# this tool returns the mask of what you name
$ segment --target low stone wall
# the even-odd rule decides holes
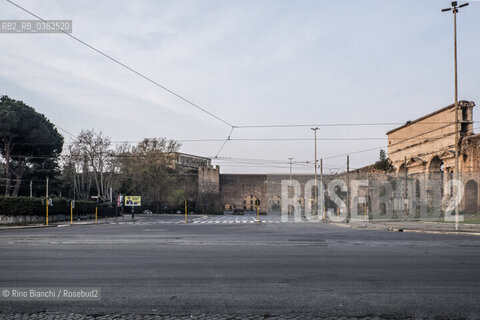
[[[0,215],[0,225],[16,225],[39,224],[45,224],[45,216],[23,215],[17,215],[13,216],[5,215]],[[70,221],[70,215],[49,215],[49,223],[55,222],[59,222]],[[81,215],[81,217],[78,216],[74,216],[74,221],[79,221],[77,220],[81,218],[82,220],[89,219],[94,219],[94,215],[90,214],[85,215]]]

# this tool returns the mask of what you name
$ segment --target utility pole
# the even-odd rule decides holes
[[[45,201],[46,207],[46,224],[48,227],[49,219],[48,214],[49,198],[48,199],[49,195],[48,189],[49,185],[49,178],[47,175],[46,180],[46,197]]]
[[[466,3],[457,6],[457,1],[452,1],[451,3],[452,7],[448,8],[442,9],[442,12],[444,12],[452,10],[454,17],[454,71],[455,103],[455,177],[458,181],[459,165],[459,137],[458,114],[459,110],[458,101],[458,87],[457,64],[457,39],[456,16],[457,12],[458,14],[458,9],[469,5]],[[455,194],[455,229],[457,232],[459,227],[458,224],[458,207],[457,198]],[[458,191],[457,189],[456,193],[457,195]]]
[[[73,189],[74,199],[75,201],[76,189],[76,173],[74,173],[73,185]]]
[[[293,158],[289,158],[290,166],[290,175],[288,191],[288,195],[290,198],[290,191],[292,188],[292,162]],[[289,216],[291,214],[290,209],[290,205],[289,207],[288,212]]]
[[[407,177],[408,179],[407,172],[407,164],[406,155],[404,158],[404,195],[403,199],[404,205],[404,220],[407,214]],[[414,196],[412,195],[411,195],[412,197]]]
[[[33,196],[32,189],[33,183],[31,179],[29,185],[30,194],[30,198],[34,197]]]
[[[326,217],[325,206],[325,202],[324,204],[325,199],[323,191],[323,159],[320,159],[320,181],[322,189],[322,193],[321,195],[322,199],[321,204],[322,202],[321,210],[323,218],[323,221],[326,222]]]
[[[291,157],[293,158],[289,158],[290,166],[290,186],[292,182],[292,167],[293,159],[295,158]]]
[[[314,154],[315,160],[314,160],[315,188],[315,201],[314,199],[315,210],[313,215],[317,215],[318,213],[318,194],[317,175],[317,138],[316,140],[317,135],[317,131],[319,128],[320,127],[311,128],[314,132]]]
[[[76,174],[74,173],[73,190],[73,203],[75,202],[76,198]],[[73,223],[73,207],[72,205],[71,218],[71,223]]]
[[[349,155],[347,155],[347,222],[350,222],[351,217],[350,206],[350,181],[349,162]]]

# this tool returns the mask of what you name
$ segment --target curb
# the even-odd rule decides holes
[[[28,229],[45,228],[49,228],[56,227],[56,225],[34,225],[30,226],[27,225],[23,226],[16,226],[4,227],[0,227],[0,230],[9,230],[24,229]]]
[[[9,226],[0,227],[0,231],[5,230],[29,229],[44,228],[66,227],[83,226],[88,225],[92,225],[109,224],[109,222],[99,222],[97,223],[93,222],[85,223],[69,224],[71,223],[65,224],[57,224],[51,225],[53,224],[47,225],[35,225],[15,226]]]
[[[378,230],[383,231],[388,229],[386,228],[377,228],[373,226],[361,225],[351,225],[347,224],[330,222],[330,224],[334,225],[335,226],[346,228],[362,229],[367,230]]]
[[[453,235],[463,235],[480,236],[479,232],[458,231],[443,231],[427,230],[407,229],[396,228],[388,227],[390,228],[386,229],[387,231],[398,232],[422,233],[429,234],[434,234]]]
[[[354,225],[339,224],[333,223],[332,224],[339,227],[348,228],[360,229],[369,230],[388,231],[393,232],[402,232],[419,233],[432,234],[455,235],[463,235],[480,236],[480,232],[460,231],[450,231],[428,230],[412,229],[393,227],[389,227],[385,226],[385,228],[379,228],[371,227],[364,225],[360,226]]]

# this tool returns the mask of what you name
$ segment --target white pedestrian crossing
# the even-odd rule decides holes
[[[257,222],[257,217],[255,214],[239,215],[211,216],[196,216],[188,218],[188,224],[217,224],[215,225],[224,224],[252,224]],[[124,224],[146,225],[169,224],[185,224],[185,218],[178,216],[151,216],[147,218],[140,218],[137,220],[132,220],[129,218],[111,223]],[[276,215],[268,216],[262,215],[258,218],[260,223],[303,223],[307,221],[295,221],[291,219],[287,221],[282,221],[280,215]]]

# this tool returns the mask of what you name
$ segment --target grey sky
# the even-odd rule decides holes
[[[443,0],[404,1],[203,1],[32,1],[18,0],[17,3],[46,19],[73,19],[73,35],[107,53],[235,125],[279,124],[404,122],[453,103],[453,18],[451,13],[441,13],[440,9],[451,3]],[[115,141],[135,141],[147,137],[162,136],[175,139],[226,139],[230,128],[115,64],[63,34],[0,34],[0,93],[25,102],[46,115],[53,123],[75,134],[86,127],[101,130]],[[345,157],[331,158],[336,155],[351,153],[351,166],[358,167],[372,163],[378,158],[378,149],[362,153],[353,152],[387,145],[385,133],[395,125],[351,127],[323,127],[318,132],[318,154],[325,159],[326,170],[345,167]],[[289,156],[298,161],[313,161],[313,141],[230,141],[220,153],[221,157],[276,160],[268,166],[266,161],[252,166],[250,161],[218,161],[224,172],[287,172]],[[458,16],[460,99],[480,101],[480,65],[479,52],[480,2],[472,1]],[[309,127],[272,129],[235,129],[231,138],[314,138]],[[219,141],[209,142],[183,142],[182,152],[214,157],[223,143]],[[0,19],[32,19],[28,15],[5,1],[0,0]],[[296,172],[313,171],[312,166],[295,165]],[[380,140],[346,140],[324,141],[333,138],[371,138]],[[480,119],[479,113],[474,110],[476,122]]]

